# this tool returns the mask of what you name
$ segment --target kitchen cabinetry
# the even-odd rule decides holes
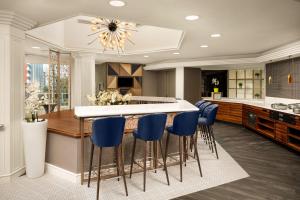
[[[242,124],[242,107],[243,105],[239,103],[232,103],[216,101],[213,101],[211,102],[219,105],[218,112],[216,118],[217,120],[229,122],[237,124]]]
[[[215,100],[211,102],[219,105],[217,116],[217,120],[238,124],[242,124],[243,126],[253,130],[277,142],[293,149],[300,152],[300,116],[296,115],[288,114],[256,106],[249,105],[241,103],[224,102]]]

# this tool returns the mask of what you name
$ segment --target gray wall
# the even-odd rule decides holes
[[[158,90],[157,92],[158,82],[158,72],[156,71],[150,71],[144,70],[143,72],[142,89],[142,95],[145,96],[158,96]]]
[[[296,99],[300,99],[300,57],[298,57],[298,58],[286,60],[281,61],[267,64],[266,67],[266,96],[274,97],[287,98]],[[288,74],[291,74],[292,79],[292,83],[288,83]],[[269,83],[269,77],[273,77],[271,83]]]
[[[144,70],[143,79],[143,95],[146,96],[152,96],[171,97],[175,97],[175,69],[170,69],[172,70],[168,70],[150,71]]]
[[[184,99],[188,101],[193,104],[197,102],[201,97],[201,69],[199,68],[184,68]]]
[[[99,84],[102,84],[103,89],[106,89],[106,85],[107,81],[106,82],[107,74],[107,70],[106,63],[102,63],[104,64],[96,64],[95,67],[95,80],[96,92],[99,91]]]

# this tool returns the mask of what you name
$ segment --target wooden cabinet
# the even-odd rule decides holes
[[[261,134],[293,149],[300,152],[300,116],[292,116],[296,123],[288,123],[284,121],[276,120],[272,117],[271,119],[270,115],[272,111],[268,109],[263,108],[239,103],[223,102],[215,100],[211,102],[219,105],[219,109],[217,115],[217,120],[239,124],[251,129]]]
[[[239,103],[232,103],[216,101],[213,101],[211,102],[219,105],[217,116],[217,120],[229,122],[237,124],[242,124],[242,109],[243,105]]]

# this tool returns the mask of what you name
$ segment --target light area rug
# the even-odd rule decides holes
[[[127,175],[127,181],[129,196],[126,198],[122,178],[119,182],[116,178],[101,181],[100,190],[100,200],[107,200],[161,200],[170,199],[199,191],[214,187],[234,181],[245,178],[249,176],[245,170],[217,143],[219,157],[218,161],[215,156],[202,141],[199,141],[198,146],[203,177],[200,177],[198,166],[196,161],[190,158],[185,168],[183,165],[183,182],[179,181],[180,174],[179,165],[168,167],[170,182],[170,186],[167,185],[165,173],[162,169],[158,169],[156,174],[154,171],[147,171],[146,192],[143,192],[143,173],[135,173],[130,180]],[[29,179],[24,176],[17,178],[10,183],[0,184],[0,199],[7,200],[86,200],[96,200],[96,190],[97,186],[96,182],[92,182],[90,189],[86,184],[82,185],[69,182],[56,176],[46,174],[45,176],[37,179]]]

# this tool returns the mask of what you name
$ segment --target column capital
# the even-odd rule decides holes
[[[72,51],[71,56],[76,59],[77,58],[87,58],[88,57],[92,59],[95,59],[96,55],[95,53],[80,52],[73,52]]]
[[[37,22],[36,22],[32,20],[17,14],[15,12],[4,10],[0,10],[0,24],[8,25],[21,30],[26,31],[31,29],[37,25]]]

